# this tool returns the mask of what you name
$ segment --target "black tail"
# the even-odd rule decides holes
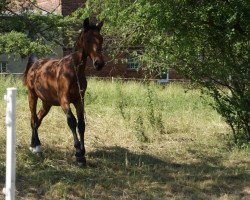
[[[27,85],[27,74],[30,68],[38,59],[34,54],[31,54],[28,60],[28,62],[24,73],[23,74],[23,84],[26,85]]]

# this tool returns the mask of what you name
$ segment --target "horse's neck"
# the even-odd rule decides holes
[[[75,69],[76,67],[77,76],[80,78],[84,76],[85,76],[84,73],[87,60],[87,58],[88,57],[84,56],[84,52],[82,50],[80,51],[78,50],[77,52],[76,50],[72,57],[73,59]]]
[[[85,76],[84,74],[85,68],[87,61],[87,54],[86,54],[84,49],[85,49],[83,45],[83,38],[79,37],[81,38],[77,41],[75,48],[75,51],[73,55],[73,60],[74,64],[77,69],[78,78],[79,77]]]
[[[82,60],[86,60],[87,58],[87,54],[85,50],[84,41],[84,36],[80,36],[76,42],[74,52],[74,56],[73,56],[75,64],[78,65],[84,61]]]
[[[84,53],[83,49],[75,49],[75,51],[73,55],[73,59],[74,63],[76,66],[80,65],[85,61],[87,60],[87,56],[84,55]]]

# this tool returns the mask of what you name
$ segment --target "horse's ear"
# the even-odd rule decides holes
[[[89,28],[89,18],[86,18],[83,23],[83,28],[86,30],[90,29]]]
[[[102,21],[98,23],[97,26],[98,30],[100,31],[103,25],[103,21]]]

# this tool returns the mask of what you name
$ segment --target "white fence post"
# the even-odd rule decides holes
[[[15,88],[7,88],[7,95],[4,96],[6,103],[7,101],[6,114],[6,125],[7,129],[6,146],[6,179],[4,191],[6,200],[14,200],[15,198],[15,189],[16,169],[16,134],[15,130],[16,112],[16,97],[17,89]]]

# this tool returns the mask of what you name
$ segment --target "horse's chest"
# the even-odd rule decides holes
[[[70,102],[74,102],[78,100],[79,100],[80,97],[81,99],[80,92],[83,96],[84,94],[83,90],[80,89],[80,85],[79,87],[78,84],[73,84],[72,87],[69,88],[68,94],[70,101]],[[84,90],[85,92],[85,89]]]

